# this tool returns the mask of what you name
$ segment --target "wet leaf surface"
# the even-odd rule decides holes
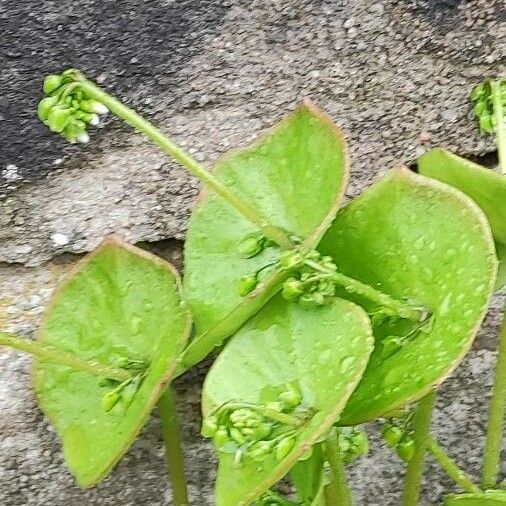
[[[116,239],[108,239],[92,253],[80,262],[54,295],[39,333],[39,340],[47,345],[75,354],[82,359],[112,365],[127,360],[143,361],[147,366],[146,375],[137,386],[130,384],[122,391],[120,400],[109,411],[105,411],[110,405],[104,407],[104,398],[114,387],[102,378],[73,370],[59,364],[37,361],[35,369],[35,387],[40,405],[62,439],[66,461],[81,487],[89,487],[104,478],[128,448],[146,421],[164,386],[173,376],[177,358],[184,346],[189,334],[191,323],[189,312],[181,301],[178,276],[171,266],[163,260],[135,247],[129,246]]]

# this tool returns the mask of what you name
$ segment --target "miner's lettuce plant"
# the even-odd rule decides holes
[[[448,498],[448,504],[471,504],[475,497],[485,500],[481,490],[456,465],[428,433],[436,389],[468,352],[496,285],[497,255],[504,261],[504,177],[475,167],[443,151],[431,151],[420,160],[420,175],[398,167],[343,208],[342,201],[349,175],[348,147],[344,135],[326,115],[309,101],[301,105],[254,144],[223,157],[211,173],[146,120],[72,69],[46,78],[38,117],[51,129],[72,142],[88,142],[88,129],[108,110],[137,129],[201,180],[206,189],[192,213],[185,248],[185,274],[182,288],[176,271],[163,260],[111,236],[77,265],[54,295],[35,342],[0,333],[0,343],[35,355],[35,388],[39,403],[62,440],[67,464],[82,488],[96,484],[110,472],[142,428],[156,404],[161,417],[175,506],[188,504],[182,452],[171,381],[212,353],[218,355],[205,380],[202,397],[202,435],[212,441],[219,459],[215,493],[217,506],[260,505],[347,506],[353,501],[346,480],[346,465],[368,451],[367,436],[358,424],[383,418],[385,440],[408,464],[403,505],[417,505],[426,449],[466,493]],[[502,137],[494,83],[473,95],[490,118],[479,123]],[[506,386],[498,373],[499,397],[488,447],[499,451]],[[290,498],[276,490],[276,483],[289,476],[295,492]],[[486,491],[486,500],[502,501],[502,491]],[[495,488],[497,474],[484,480],[484,488]],[[409,406],[420,400],[415,411]]]

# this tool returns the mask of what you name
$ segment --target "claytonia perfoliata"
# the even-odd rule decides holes
[[[96,126],[100,120],[99,115],[105,114],[109,111],[103,104],[93,99],[79,87],[73,76],[73,70],[64,71],[61,75],[50,75],[45,78],[43,86],[45,96],[38,104],[38,117],[51,131],[59,133],[71,143],[79,142],[84,143],[89,141],[87,130],[88,125]]]

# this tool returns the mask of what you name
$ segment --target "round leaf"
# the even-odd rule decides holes
[[[297,382],[304,395],[304,402],[315,411],[303,431],[298,437],[294,449],[279,463],[272,454],[260,464],[246,459],[238,467],[233,464],[233,455],[220,453],[216,492],[216,505],[221,506],[236,506],[249,504],[288,473],[301,455],[314,444],[323,438],[338,418],[348,398],[362,375],[372,348],[372,336],[369,319],[361,308],[343,299],[336,299],[326,307],[305,308],[298,304],[287,302],[278,295],[238,332],[217,359],[207,377],[203,394],[203,411],[206,416],[219,406],[231,400],[258,403],[267,389],[278,387],[289,382]]]
[[[496,244],[498,257],[500,262],[496,288],[499,289],[506,285],[506,176],[469,161],[443,149],[438,148],[429,151],[419,158],[418,162],[419,172],[426,176],[434,178],[457,188],[471,197],[483,210],[489,221]]]
[[[40,405],[62,439],[66,461],[81,487],[89,487],[104,478],[128,448],[148,418],[166,383],[171,379],[177,364],[176,359],[181,352],[189,335],[191,324],[189,312],[181,301],[179,281],[176,272],[166,261],[112,238],[107,240],[81,262],[55,293],[39,333],[39,340],[50,347],[72,353],[84,360],[114,365],[118,359],[141,360],[147,364],[147,374],[136,391],[132,384],[126,389],[118,403],[114,404],[113,394],[106,397],[105,410],[114,405],[109,412],[104,411],[103,399],[113,388],[103,378],[72,370],[65,366],[45,361],[37,361],[35,372],[35,386]]]
[[[461,360],[469,348],[486,310],[495,279],[496,267],[494,247],[486,219],[478,207],[462,193],[436,181],[415,174],[406,169],[390,171],[383,179],[341,211],[321,243],[319,251],[332,256],[341,272],[370,285],[398,299],[428,309],[433,315],[429,323],[420,331],[403,340],[401,345],[392,351],[381,343],[391,335],[406,336],[415,324],[405,321],[375,325],[376,346],[363,378],[347,405],[341,420],[344,425],[351,425],[382,416],[395,408],[417,400],[445,378]]]
[[[214,174],[232,188],[234,192],[259,209],[272,224],[281,227],[305,240],[309,249],[316,245],[334,217],[343,194],[348,174],[347,146],[343,135],[326,115],[309,102],[306,102],[256,143],[242,150],[231,153],[217,164]],[[260,285],[254,293],[244,298],[238,294],[238,281],[242,276],[252,273],[275,258],[278,253],[272,247],[251,258],[244,258],[239,249],[240,242],[258,229],[216,194],[205,194],[192,214],[185,247],[185,294],[195,319],[197,338],[186,353],[185,365],[192,365],[206,356],[212,348],[239,328],[246,319],[258,311],[277,290],[282,279],[278,276]]]

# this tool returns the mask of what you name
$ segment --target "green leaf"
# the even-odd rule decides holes
[[[301,305],[287,302],[278,295],[237,333],[217,359],[207,377],[203,394],[203,412],[206,417],[216,408],[231,400],[257,403],[262,401],[265,392],[290,382],[297,382],[303,394],[303,405],[314,411],[298,437],[292,451],[278,463],[272,454],[259,464],[245,458],[239,467],[234,466],[233,455],[220,452],[216,491],[216,505],[221,506],[237,506],[249,504],[289,472],[296,462],[314,444],[322,440],[332,425],[338,418],[348,398],[362,375],[372,349],[372,337],[369,319],[361,308],[345,300],[335,299],[328,306],[306,308]]]
[[[444,504],[446,506],[502,506],[506,505],[506,492],[499,490],[491,490],[480,493],[476,493],[446,496]]]
[[[177,363],[176,358],[181,352],[189,335],[191,324],[190,314],[180,298],[180,287],[177,273],[167,262],[144,251],[121,242],[115,238],[109,238],[80,263],[56,292],[48,309],[39,333],[39,340],[46,345],[74,354],[81,359],[112,365],[125,360],[142,360],[148,365],[147,374],[136,391],[131,384],[122,392],[121,400],[107,413],[101,407],[103,397],[113,389],[102,378],[73,370],[53,362],[37,361],[35,372],[35,387],[41,407],[62,438],[67,464],[82,487],[91,486],[105,477],[125,452],[147,420],[165,385],[170,381]]]
[[[418,162],[419,172],[426,176],[434,178],[457,188],[471,197],[482,209],[488,218],[496,244],[500,265],[496,288],[499,289],[506,284],[506,268],[504,264],[506,260],[506,176],[502,175],[484,167],[469,161],[443,149],[432,149],[419,158]]]
[[[408,303],[428,309],[434,315],[427,325],[407,338],[401,339],[401,345],[387,353],[381,341],[390,342],[393,336],[407,336],[414,325],[406,321],[375,323],[376,346],[363,378],[350,400],[340,420],[344,425],[352,425],[382,416],[396,408],[417,400],[442,381],[457,365],[469,348],[486,310],[495,279],[496,265],[493,243],[485,217],[478,207],[462,193],[438,182],[415,174],[406,169],[390,171],[384,178],[341,211],[319,247],[321,252],[332,256],[340,271]]]
[[[347,146],[344,136],[325,114],[309,102],[305,103],[283,120],[255,144],[230,154],[217,164],[215,174],[238,194],[262,212],[272,224],[283,228],[305,240],[308,249],[315,247],[337,212],[344,190],[348,174]],[[276,258],[279,253],[276,248],[267,248],[263,253],[246,259],[240,250],[240,242],[258,230],[217,194],[205,194],[191,217],[185,248],[185,294],[195,319],[197,339],[190,347],[184,359],[185,365],[192,365],[205,357],[212,349],[237,330],[245,320],[257,312],[278,289],[284,275],[270,276],[266,273],[267,282],[260,284],[254,292],[245,298],[239,297],[238,280]]]

